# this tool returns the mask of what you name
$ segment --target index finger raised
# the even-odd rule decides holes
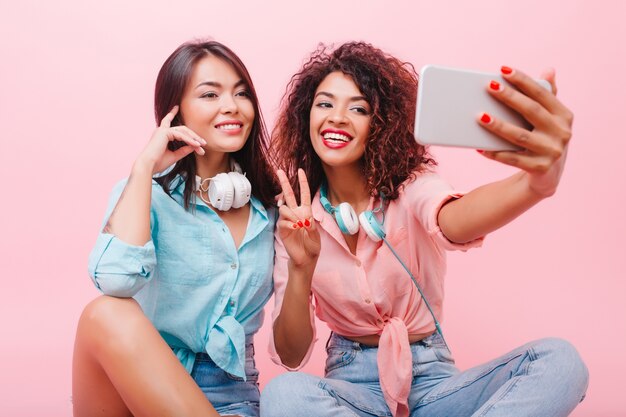
[[[300,191],[301,196],[300,197],[301,205],[306,206],[311,206],[311,196],[310,189],[306,175],[303,169],[299,168],[298,171],[298,175]]]
[[[173,107],[171,111],[167,113],[161,122],[160,127],[170,127],[172,121],[178,112],[179,108],[179,106],[177,105]]]
[[[286,174],[283,170],[279,169],[276,173],[280,183],[283,193],[284,200],[286,204],[289,208],[294,209],[298,206],[293,190],[289,182],[289,180]]]

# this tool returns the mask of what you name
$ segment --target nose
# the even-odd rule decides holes
[[[345,109],[341,108],[338,106],[333,108],[331,113],[329,116],[329,121],[335,124],[342,124],[346,122],[346,116]]]
[[[221,96],[220,109],[221,113],[225,114],[236,113],[238,112],[238,107],[236,102],[233,96],[229,94],[224,94]]]

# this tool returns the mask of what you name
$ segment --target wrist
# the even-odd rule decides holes
[[[134,163],[130,172],[134,175],[148,175],[151,177],[155,173],[156,163],[147,159],[139,157]]]
[[[313,274],[315,270],[317,258],[316,260],[310,263],[304,264],[296,264],[289,258],[288,265],[288,270],[290,278],[296,278],[304,281],[310,283],[312,279]]]
[[[525,179],[526,181],[526,186],[534,199],[541,200],[547,198],[555,194],[557,186],[552,179],[550,173],[540,174],[532,174],[526,173]]]

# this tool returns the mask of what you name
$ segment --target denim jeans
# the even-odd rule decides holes
[[[588,371],[574,347],[566,341],[552,338],[531,342],[496,359],[463,372],[459,371],[438,333],[411,345],[413,379],[408,403],[411,417],[505,417],[554,417],[567,416],[583,398],[588,384]],[[379,382],[376,357],[378,349],[351,341],[333,333],[328,343],[325,379],[299,372],[286,373],[270,381],[261,395],[261,417],[297,416],[350,417],[392,416],[382,394]]]
[[[195,363],[191,375],[220,415],[239,415],[245,417],[259,417],[259,394],[258,379],[259,373],[255,365],[253,344],[249,342],[246,346],[246,358],[245,371],[247,380],[228,373],[217,366],[206,353],[197,353]]]

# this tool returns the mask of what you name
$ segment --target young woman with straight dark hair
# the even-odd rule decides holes
[[[272,293],[273,235],[276,213],[272,206],[277,189],[270,170],[265,129],[255,91],[249,73],[239,58],[225,45],[213,41],[185,43],[173,52],[160,69],[155,88],[155,116],[158,126],[147,145],[134,162],[129,178],[117,184],[112,194],[102,230],[89,258],[89,271],[95,286],[104,293],[86,307],[79,321],[75,345],[73,371],[74,416],[209,416],[226,415],[257,416],[259,412],[258,372],[254,360],[253,337],[263,322],[263,308]]]

